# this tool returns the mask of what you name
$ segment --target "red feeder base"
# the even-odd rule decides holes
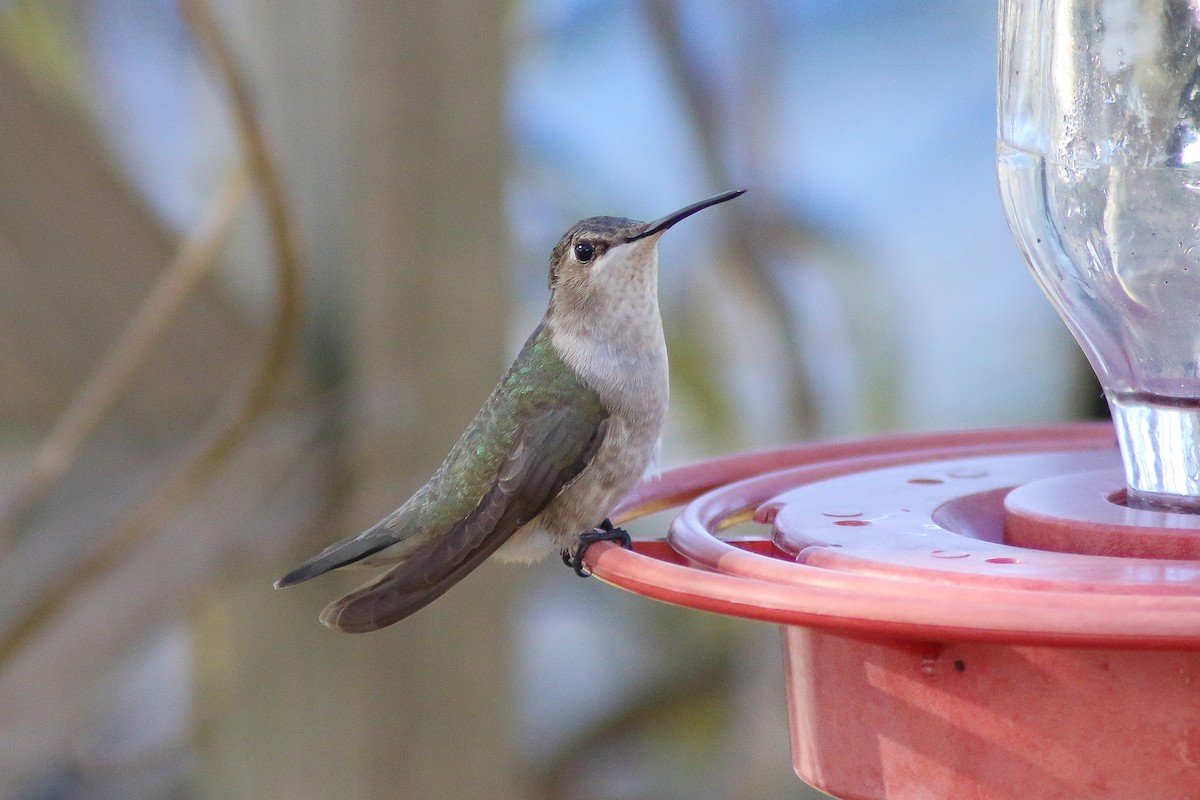
[[[976,800],[1185,797],[1200,790],[1200,561],[1200,516],[1140,511],[1122,506],[1120,462],[1109,426],[1090,425],[881,439],[805,446],[726,458],[670,472],[627,499],[621,520],[687,502],[672,527],[669,542],[640,542],[632,552],[601,544],[588,550],[587,567],[606,582],[659,600],[782,624],[795,769],[804,780],[840,798],[969,798]],[[771,539],[725,543],[715,534],[750,515],[771,527]]]

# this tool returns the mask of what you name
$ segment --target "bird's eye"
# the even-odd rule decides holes
[[[580,241],[574,245],[574,253],[575,257],[580,263],[585,264],[589,262],[594,258],[596,249],[594,243],[587,241]]]

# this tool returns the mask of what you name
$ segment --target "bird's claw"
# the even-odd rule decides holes
[[[583,557],[588,548],[593,544],[600,541],[609,541],[617,543],[626,549],[632,549],[632,540],[628,532],[621,528],[614,527],[613,523],[606,518],[602,523],[591,531],[580,534],[578,545],[574,553],[565,548],[560,553],[563,563],[570,568],[580,577],[589,577],[590,573],[583,568]]]

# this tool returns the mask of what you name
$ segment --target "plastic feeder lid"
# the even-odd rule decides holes
[[[588,565],[602,580],[649,597],[711,611],[786,624],[946,640],[1200,648],[1200,564],[1179,560],[1200,554],[1200,516],[1136,511],[1108,499],[1121,485],[1117,451],[1108,425],[1079,426],[894,437],[856,442],[812,445],[719,459],[672,472],[644,486],[625,503],[621,519],[687,501],[670,530],[670,550],[642,542],[634,553],[600,545],[589,552]],[[773,526],[772,542],[725,542],[717,537],[722,528],[750,513]]]

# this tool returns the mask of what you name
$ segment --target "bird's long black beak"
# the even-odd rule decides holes
[[[649,223],[645,230],[628,238],[626,242],[632,242],[664,231],[683,219],[709,207],[728,201],[745,193],[745,189],[726,191],[725,192],[694,203],[659,219]]]

